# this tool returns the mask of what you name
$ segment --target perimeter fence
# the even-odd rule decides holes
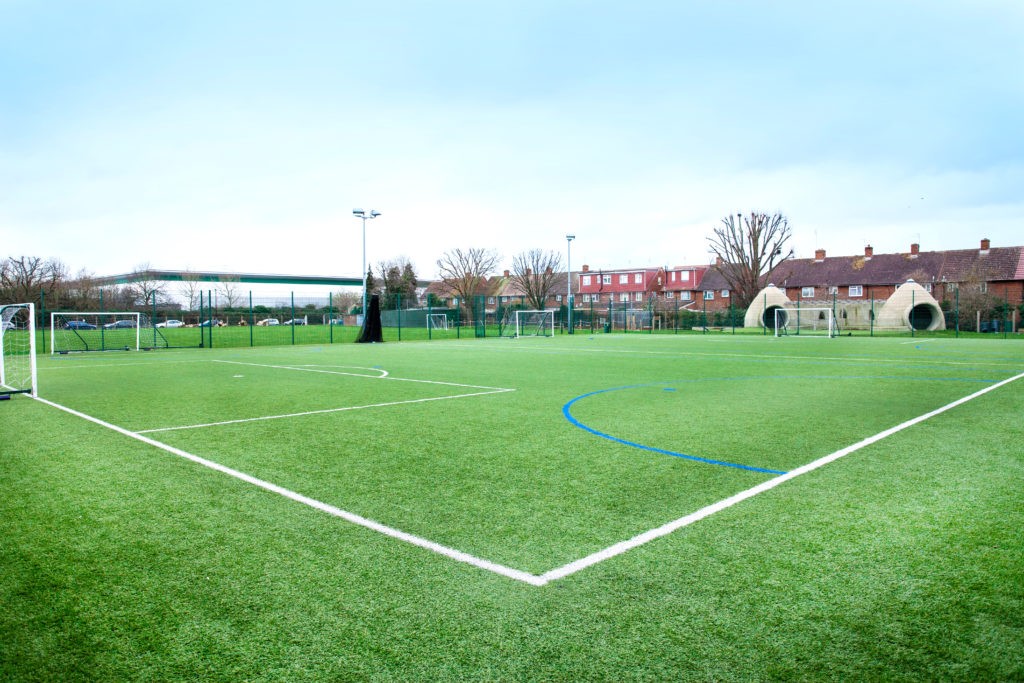
[[[200,293],[193,308],[152,302],[134,309],[146,315],[169,347],[230,347],[349,343],[356,340],[363,320],[358,308],[350,305],[352,298],[297,296],[292,292],[274,296],[255,296],[250,292],[228,299],[212,290]],[[699,302],[651,297],[644,301],[590,301],[573,307],[571,315],[564,303],[551,309],[555,334],[774,334],[769,327],[744,328],[745,309],[715,306],[707,300]],[[381,314],[384,341],[424,341],[513,336],[515,311],[531,309],[525,297],[477,297],[468,305],[439,306],[407,300],[391,296]],[[841,334],[857,336],[976,336],[1024,339],[1019,330],[1024,303],[1011,301],[1008,290],[983,309],[961,308],[957,300],[941,303],[946,329],[929,331],[916,328],[917,322],[911,315],[911,325],[901,330],[878,329],[873,323],[882,301],[861,302],[867,324],[854,323],[839,301],[810,302],[834,308]],[[40,335],[39,352],[48,352],[49,311],[44,297],[40,297],[37,326]],[[101,298],[98,310],[105,310]]]

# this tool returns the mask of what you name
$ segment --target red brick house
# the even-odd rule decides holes
[[[575,275],[578,279],[578,292],[575,296],[575,307],[580,308],[593,304],[607,305],[610,301],[617,306],[625,306],[631,308],[640,308],[653,297],[663,296],[666,272],[664,268],[640,268],[591,271],[588,265],[584,265],[581,272]]]
[[[871,246],[866,247],[863,255],[828,257],[824,249],[818,249],[812,259],[790,259],[783,262],[766,278],[764,284],[776,284],[793,301],[878,301],[888,299],[899,285],[911,279],[920,284],[939,302],[955,300],[958,288],[974,288],[1006,300],[1013,307],[1020,305],[1024,299],[1024,246],[992,248],[988,239],[981,239],[978,249],[921,252],[918,244],[911,244],[908,253],[876,254]],[[728,307],[727,283],[719,270],[712,265],[705,275],[699,287],[709,310]]]

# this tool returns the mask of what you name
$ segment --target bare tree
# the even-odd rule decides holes
[[[224,303],[223,307],[227,309],[233,309],[237,308],[242,299],[242,293],[239,287],[240,278],[234,277],[221,277],[218,289],[219,294],[224,297]]]
[[[360,292],[346,291],[332,293],[331,300],[334,308],[341,314],[351,314],[357,308],[361,306],[361,296]]]
[[[83,268],[75,277],[67,281],[60,289],[58,296],[61,301],[54,301],[52,305],[57,308],[70,308],[74,310],[83,311],[98,310],[100,287],[96,282],[94,274]]]
[[[182,273],[181,284],[178,291],[186,299],[186,310],[191,311],[195,310],[202,292],[202,280],[199,275],[187,271]]]
[[[61,262],[55,259],[45,259],[38,257],[21,256],[7,258],[0,262],[0,295],[4,299],[13,302],[34,302],[39,300],[41,294],[49,296],[55,292],[61,283],[67,279],[66,268]]]
[[[165,296],[166,283],[152,277],[150,264],[146,263],[137,266],[130,276],[130,282],[126,288],[126,294],[132,299],[128,305],[145,306]]]
[[[471,248],[464,251],[458,248],[446,251],[437,262],[438,271],[441,279],[448,291],[459,300],[466,312],[466,320],[471,319],[473,297],[479,293],[480,286],[497,266],[499,256],[495,250],[480,248]]]
[[[544,309],[546,302],[559,284],[565,285],[561,280],[561,272],[562,262],[561,255],[555,251],[545,251],[538,249],[533,249],[514,256],[510,280],[525,296],[529,307],[536,310]]]
[[[765,283],[766,279],[779,264],[792,255],[792,249],[785,251],[786,245],[792,235],[787,220],[780,212],[772,215],[753,212],[747,217],[729,215],[721,221],[722,225],[714,230],[714,236],[708,238],[711,250],[719,260],[717,268],[729,285],[735,305],[742,309],[747,308]]]

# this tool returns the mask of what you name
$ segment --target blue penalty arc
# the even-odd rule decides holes
[[[566,419],[573,425],[594,435],[617,443],[642,450],[708,464],[776,475],[786,474],[785,471],[759,467],[713,459],[672,451],[642,444],[619,438],[613,435],[603,432],[583,423],[572,415],[572,408],[574,404],[590,397],[611,392],[632,389],[654,386],[663,386],[663,383],[620,386],[591,392],[575,397],[564,405],[562,411]]]

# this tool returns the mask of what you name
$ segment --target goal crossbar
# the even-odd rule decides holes
[[[168,344],[161,331],[152,325],[147,315],[137,312],[114,311],[86,312],[51,312],[50,325],[50,354],[74,352],[122,350],[138,350],[142,348],[166,348]]]
[[[780,308],[775,308],[775,336],[821,336],[834,337],[838,335],[838,327],[833,309],[825,307]]]
[[[554,337],[554,309],[545,309],[543,310],[516,310],[514,316],[514,337],[540,336],[545,337]]]

